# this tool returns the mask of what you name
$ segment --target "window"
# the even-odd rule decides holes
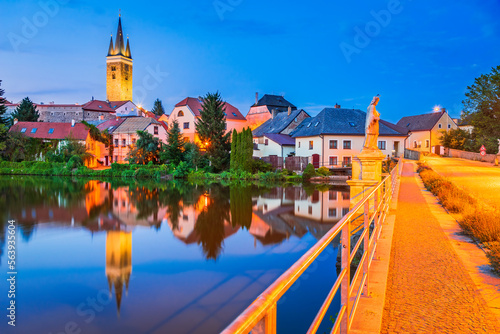
[[[378,148],[381,150],[386,150],[386,141],[378,141]]]
[[[115,156],[115,160],[113,161],[118,162],[118,156]]]
[[[158,126],[154,126],[154,135],[158,135],[159,131]]]
[[[351,127],[355,127],[357,125],[353,122],[349,122],[349,124]]]
[[[118,146],[119,145],[119,141],[120,140],[116,139],[114,141],[114,146]]]
[[[111,71],[116,71],[116,66],[111,66]]]
[[[129,69],[129,65],[127,64],[125,64],[125,70],[128,71]]]
[[[347,215],[349,212],[349,208],[343,208],[342,211],[343,216]]]
[[[185,129],[189,129],[189,122],[184,122],[183,125],[184,130]]]
[[[342,193],[342,198],[345,200],[349,200],[350,198],[350,194],[349,192],[346,192]]]
[[[351,163],[351,158],[350,156],[348,157],[343,157],[343,166],[346,167],[350,165]]]
[[[132,140],[132,144],[134,144],[135,146],[136,142],[136,138],[133,138]]]
[[[268,139],[265,139],[265,146],[269,145],[268,144]]]
[[[440,122],[438,125],[439,130],[440,129],[442,128],[442,124]]]
[[[32,128],[31,131],[31,133],[36,133],[37,129],[38,128]]]
[[[337,216],[337,212],[336,208],[329,208],[328,212],[328,216],[331,217],[335,217]]]
[[[27,130],[27,128],[22,128],[21,131],[21,133],[25,133]]]
[[[430,140],[426,140],[425,143],[425,147],[428,148],[430,147]]]
[[[300,148],[300,140],[298,143],[298,148]]]
[[[112,73],[112,79],[116,79],[116,77],[115,73]]]
[[[343,143],[343,149],[351,149],[351,140],[344,140]]]
[[[448,129],[451,129],[451,124],[448,124]]]
[[[309,206],[308,209],[308,213],[311,214],[312,214],[312,206]]]
[[[182,110],[181,109],[178,113],[178,117],[180,117],[184,116],[184,114]]]
[[[329,199],[330,201],[334,201],[337,200],[337,191],[334,191],[330,190],[329,193]]]
[[[309,141],[309,149],[312,150],[313,148],[313,144],[314,142],[313,141]]]
[[[330,140],[329,143],[329,148],[332,149],[337,149],[337,144],[338,146],[337,142],[338,144],[337,140]]]
[[[126,146],[126,139],[122,139],[122,147]]]
[[[417,148],[417,143],[415,140],[413,143],[413,148]]]
[[[52,134],[54,132],[54,128],[50,128],[48,131],[48,134]]]
[[[125,80],[128,80],[128,74],[125,74]]]
[[[333,156],[329,157],[329,165],[334,166],[336,166],[338,163],[338,158],[336,156]]]
[[[97,106],[100,108],[102,108],[102,105]]]
[[[237,117],[237,114],[233,112],[232,115],[235,117]]]

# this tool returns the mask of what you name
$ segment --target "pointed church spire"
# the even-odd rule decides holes
[[[127,44],[126,49],[125,56],[129,58],[132,58],[131,55],[129,41],[128,35],[127,37]]]
[[[110,56],[114,55],[113,41],[112,36],[111,34],[111,36],[110,43],[108,52],[108,56]]]
[[[115,52],[118,55],[124,55],[125,51],[125,47],[123,38],[123,34],[121,22],[121,15],[120,13],[119,19],[117,33],[116,37]]]

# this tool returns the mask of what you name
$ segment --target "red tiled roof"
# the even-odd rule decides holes
[[[113,112],[116,110],[112,108],[111,107],[109,103],[105,101],[96,100],[92,100],[82,105],[82,109],[84,110],[91,111]]]
[[[45,139],[64,139],[71,135],[75,140],[85,141],[89,131],[85,125],[77,122],[73,128],[70,123],[46,122],[18,122],[10,128],[9,132],[20,132],[29,137]],[[31,132],[35,129],[35,132]]]
[[[145,112],[144,113],[145,117],[154,118],[156,120],[160,119],[159,118],[159,116],[158,116],[152,112],[148,111],[147,111]]]
[[[175,107],[188,106],[198,118],[202,109],[202,102],[196,98],[188,97],[183,100],[175,105]],[[240,112],[237,108],[226,102],[225,104],[226,112],[226,119],[233,120],[246,120],[244,116]]]
[[[96,126],[101,131],[109,130],[107,131],[110,133],[111,133],[126,119],[122,118],[118,118],[120,119],[114,119],[106,121]]]

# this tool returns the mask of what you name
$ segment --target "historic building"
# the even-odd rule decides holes
[[[249,127],[253,130],[255,129],[276,115],[283,112],[287,113],[290,107],[293,112],[298,108],[288,101],[282,96],[265,94],[260,100],[257,92],[255,98],[255,99],[255,104],[251,106],[251,107],[246,117]]]
[[[107,65],[107,101],[132,101],[132,84],[133,64],[128,37],[126,46],[125,47],[120,15],[118,23],[118,28],[115,43],[113,46],[113,37],[111,37],[108,53],[106,61]]]

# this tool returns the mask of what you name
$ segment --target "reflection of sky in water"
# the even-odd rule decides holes
[[[3,193],[14,193],[13,199],[3,196],[0,204],[6,213],[5,220],[12,217],[22,222],[18,229],[18,271],[17,284],[18,325],[14,331],[3,322],[0,326],[1,332],[32,333],[63,333],[68,322],[73,322],[85,333],[217,333],[241,312],[271,283],[290,266],[338,220],[326,216],[336,204],[340,213],[348,201],[339,201],[348,189],[335,189],[322,192],[313,189],[283,188],[258,189],[254,188],[204,187],[194,188],[176,184],[174,190],[168,186],[160,190],[139,187],[132,195],[128,186],[119,187],[96,183],[93,188],[75,185],[61,192],[61,181],[28,182],[22,187],[0,178]],[[298,282],[284,297],[278,308],[279,320],[279,329],[288,332],[305,332],[296,324],[310,322],[335,276],[335,247],[330,254]],[[6,272],[6,256],[2,253],[0,271]],[[171,222],[172,212],[178,217],[178,229]],[[231,225],[235,221],[250,225],[243,228]],[[0,291],[7,291],[7,283],[2,279]],[[305,207],[306,213],[297,215],[297,207]],[[2,299],[0,306],[5,310],[7,301]],[[113,291],[110,298],[109,285]]]

